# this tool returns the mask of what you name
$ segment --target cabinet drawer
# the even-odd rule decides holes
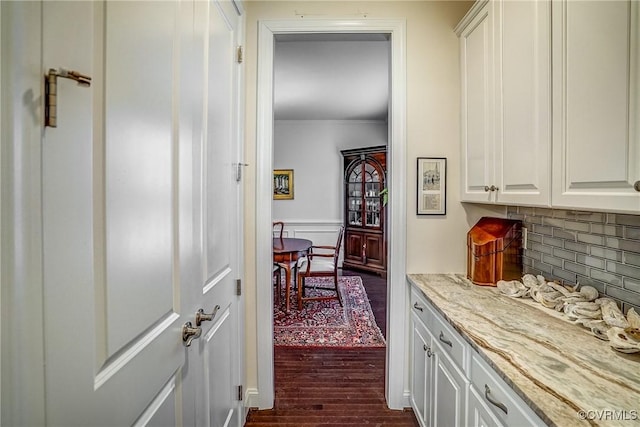
[[[411,294],[410,298],[411,310],[423,323],[427,329],[431,330],[433,326],[433,316],[430,304],[426,301],[422,295],[420,290],[411,287]]]
[[[471,361],[471,380],[472,386],[477,394],[501,423],[507,426],[544,426],[546,425],[533,411],[488,365],[479,355],[473,354]]]
[[[452,359],[458,367],[460,369],[466,374],[469,370],[468,360],[469,358],[469,347],[462,337],[459,334],[446,320],[442,318],[440,314],[433,313],[434,321],[431,329],[435,341],[437,341],[440,346]]]

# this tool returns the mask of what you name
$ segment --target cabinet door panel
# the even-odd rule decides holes
[[[615,211],[630,211],[636,213],[640,210],[640,192],[633,189],[635,181],[640,180],[640,136],[638,132],[638,92],[640,88],[638,83],[639,15],[640,6],[637,1],[563,1],[554,3],[553,19],[554,41],[554,86],[561,90],[554,90],[554,149],[553,204],[562,207]]]
[[[383,236],[376,234],[365,234],[365,250],[366,260],[367,264],[372,265],[384,266],[384,258],[385,254]]]
[[[550,43],[551,27],[550,2],[545,0],[535,1],[498,1],[494,2],[496,31],[495,66],[496,90],[496,180],[498,184],[497,201],[503,203],[514,203],[544,205],[550,204],[550,160],[551,142],[550,125],[551,81],[551,51]]]
[[[350,231],[346,233],[345,240],[345,260],[357,262],[362,263],[363,234],[359,233],[351,232]]]
[[[453,365],[453,363],[443,354],[443,350],[437,345],[433,345],[435,358],[433,378],[433,396],[434,400],[433,407],[433,422],[435,426],[459,426],[466,425],[465,419],[466,399],[466,395],[469,383],[459,372]]]
[[[412,349],[412,368],[411,385],[411,399],[415,414],[421,426],[430,426],[429,402],[431,398],[429,393],[431,385],[431,359],[427,357],[427,349],[431,343],[430,335],[416,318],[412,317],[413,330]]]
[[[493,156],[491,100],[491,61],[492,55],[491,38],[491,16],[489,7],[485,7],[473,20],[461,34],[462,111],[462,187],[461,196],[463,201],[482,201],[486,202],[491,200],[491,193],[485,192],[484,187],[492,185],[493,177]]]

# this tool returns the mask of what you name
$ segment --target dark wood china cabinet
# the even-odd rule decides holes
[[[386,277],[386,250],[387,244],[385,220],[386,216],[381,192],[386,188],[386,145],[366,148],[345,150],[341,151],[344,159],[344,198],[345,202],[344,211],[345,235],[344,267],[368,271]]]

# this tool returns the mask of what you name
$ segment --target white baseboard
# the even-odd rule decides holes
[[[245,420],[247,415],[250,408],[259,408],[259,392],[257,388],[247,388],[244,395]]]

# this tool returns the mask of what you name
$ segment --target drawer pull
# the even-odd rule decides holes
[[[439,336],[439,340],[445,344],[451,347],[452,347],[452,342],[446,339],[444,336],[443,332],[441,331]]]
[[[423,307],[421,307],[416,301],[413,306],[415,309],[420,311],[423,312]]]
[[[508,414],[508,409],[504,404],[493,399],[491,395],[491,391],[490,387],[486,384],[485,385],[485,396],[486,400],[503,411],[506,414]]]

